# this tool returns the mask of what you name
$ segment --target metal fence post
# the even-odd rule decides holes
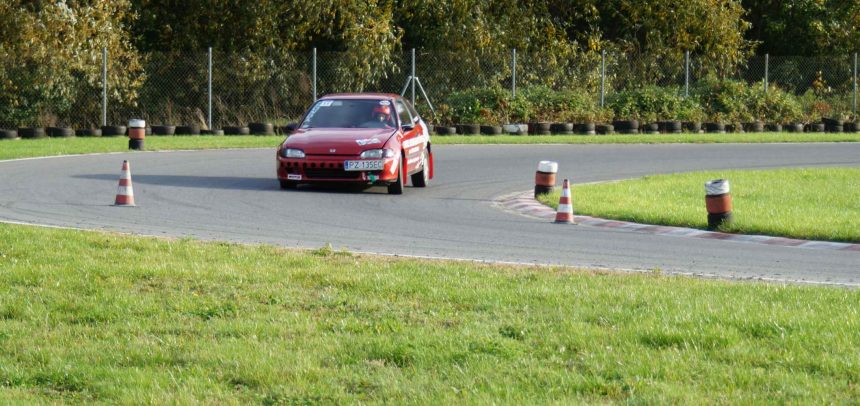
[[[411,102],[414,107],[415,104],[415,89],[416,67],[416,57],[415,48],[411,48],[411,75],[412,79],[411,88]]]
[[[858,83],[858,55],[855,51],[854,55],[853,84],[854,85],[853,92],[853,113],[856,119],[857,109]]]
[[[208,85],[207,90],[208,106],[207,123],[208,129],[212,130],[212,66],[212,47],[208,47]]]
[[[312,56],[312,85],[313,101],[317,101],[317,50],[314,46]]]
[[[764,94],[767,95],[768,88],[769,64],[769,54],[765,54],[765,62],[764,83]]]
[[[517,60],[517,54],[516,49],[515,47],[512,51],[512,98],[516,98],[516,80]]]
[[[685,50],[685,97],[689,97],[689,93],[690,71],[690,53],[688,49],[686,52]]]
[[[600,107],[603,108],[605,103],[605,50],[601,50],[601,56],[600,77],[601,75],[600,84]]]
[[[103,46],[102,59],[103,64],[102,69],[102,126],[107,126],[107,48]]]

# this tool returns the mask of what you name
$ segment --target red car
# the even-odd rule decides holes
[[[414,187],[425,187],[433,177],[433,158],[428,128],[410,103],[397,94],[332,94],[317,100],[305,114],[303,119],[296,129],[277,149],[277,175],[282,189],[289,189],[303,183],[328,183],[332,182],[387,186],[389,194],[401,194],[409,179]]]

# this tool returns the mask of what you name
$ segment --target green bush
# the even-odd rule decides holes
[[[770,86],[766,95],[760,86],[752,85],[739,81],[727,79],[719,80],[711,78],[707,78],[698,83],[693,90],[693,95],[703,107],[709,118],[714,121],[745,122],[757,120],[785,123],[797,121],[803,118],[803,112],[798,98],[774,85]]]
[[[469,123],[491,125],[495,125],[515,121],[525,121],[531,113],[531,106],[526,99],[520,96],[513,98],[508,90],[497,88],[474,88],[451,93],[440,106],[441,116],[440,121],[444,123]]]
[[[756,92],[753,98],[754,102],[752,106],[754,117],[760,120],[785,124],[802,120],[803,116],[801,105],[797,97],[789,93],[782,90],[774,85],[770,85],[766,96],[760,92]]]
[[[700,121],[704,116],[703,110],[696,100],[682,97],[678,88],[670,87],[647,86],[640,88],[627,90],[610,95],[607,100],[608,107],[612,109],[617,117],[628,119],[635,119],[647,122],[662,120]]]
[[[530,120],[539,121],[564,122],[594,122],[601,118],[602,113],[597,104],[593,95],[585,91],[573,90],[561,90],[557,91],[545,86],[532,86],[523,89],[521,93],[531,107],[531,113]]]
[[[751,112],[749,96],[751,95],[750,88],[746,83],[729,79],[722,79],[706,78],[693,86],[693,95],[703,108],[709,120],[717,122],[743,122],[752,121],[753,117]]]

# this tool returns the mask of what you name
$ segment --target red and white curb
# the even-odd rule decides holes
[[[608,220],[587,216],[575,215],[575,222],[580,225],[613,229],[647,234],[728,241],[737,242],[812,249],[848,251],[860,251],[860,244],[804,240],[758,235],[733,234],[678,227],[650,225],[624,221]],[[551,221],[555,219],[556,211],[534,199],[532,191],[525,191],[502,196],[495,200],[496,205],[504,210],[530,217]]]

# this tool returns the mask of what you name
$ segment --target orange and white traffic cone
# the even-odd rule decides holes
[[[568,179],[564,179],[556,216],[555,223],[570,224],[575,224],[570,188]]]
[[[131,175],[128,160],[123,160],[122,169],[115,201],[114,206],[135,206],[132,183]]]

